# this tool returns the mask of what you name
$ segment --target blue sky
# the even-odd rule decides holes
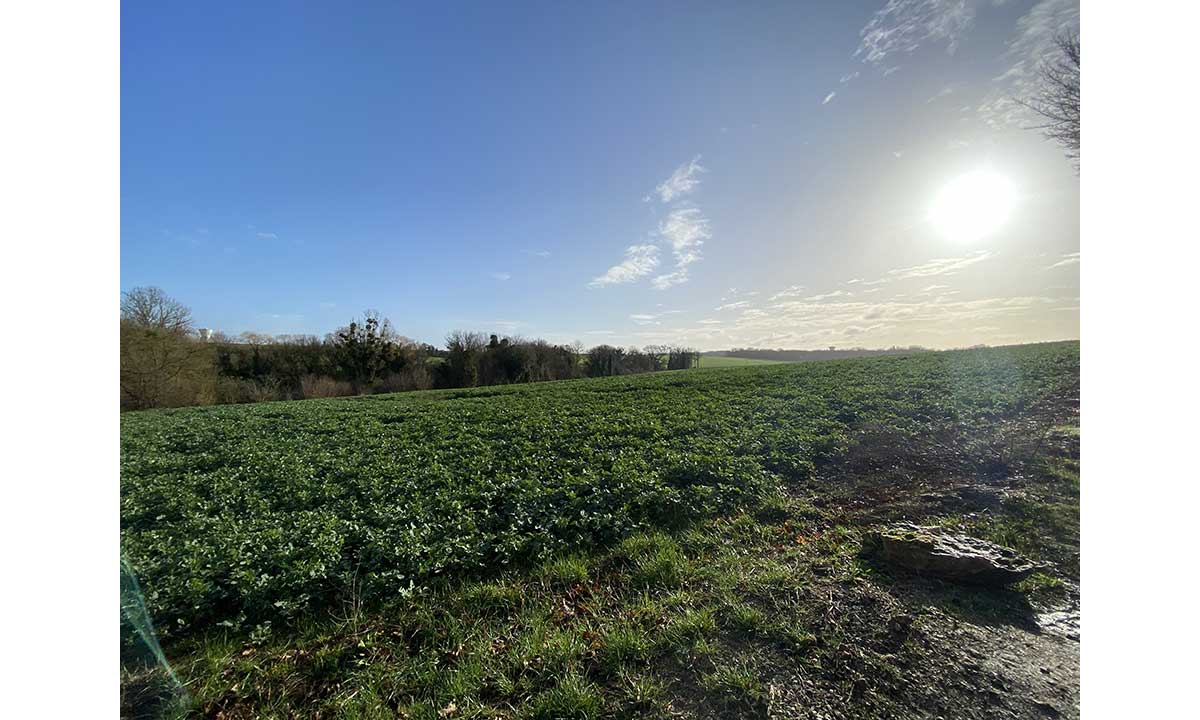
[[[1041,138],[1006,98],[1028,94],[1035,66],[1056,30],[1078,22],[1073,2],[899,0],[884,2],[520,4],[449,3],[438,9],[399,3],[122,3],[122,288],[155,284],[192,307],[197,325],[226,331],[324,334],[371,307],[386,314],[400,333],[434,343],[456,328],[596,344],[688,343],[702,348],[924,345],[942,347],[1078,337],[1079,180],[1058,147]],[[999,228],[968,242],[939,235],[927,220],[931,205],[948,182],[982,168],[1011,182],[1018,200]]]

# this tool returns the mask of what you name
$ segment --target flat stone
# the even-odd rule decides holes
[[[1000,586],[1020,581],[1039,569],[1037,565],[1012,549],[970,536],[946,533],[936,528],[919,526],[905,523],[874,531],[869,539],[879,556],[886,562],[919,574],[966,583]]]
[[[1044,613],[1037,616],[1035,620],[1042,631],[1077,641],[1080,639],[1080,612],[1076,609]]]

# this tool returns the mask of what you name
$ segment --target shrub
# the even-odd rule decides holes
[[[300,381],[300,396],[305,399],[318,398],[328,398],[346,396],[354,394],[352,385],[346,381],[340,381],[330,376],[309,374],[302,377]]]

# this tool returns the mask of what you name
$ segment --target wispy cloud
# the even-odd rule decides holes
[[[609,268],[606,273],[593,279],[589,285],[593,287],[601,287],[613,284],[618,284],[631,282],[650,274],[656,269],[659,263],[659,248],[655,245],[644,244],[629,246],[625,252],[625,259],[619,264]]]
[[[919,265],[891,270],[887,274],[895,279],[904,279],[920,277],[926,277],[955,274],[965,268],[988,259],[994,255],[988,251],[981,251],[968,256],[957,258],[945,258],[935,259]]]
[[[801,285],[792,285],[772,295],[769,299],[773,301],[779,299],[791,297],[798,297],[804,294],[806,290],[805,286]]]
[[[687,271],[682,269],[654,277],[651,282],[653,287],[658,290],[664,290],[677,285],[687,282],[689,278]]]
[[[899,342],[905,343],[947,336],[961,337],[979,326],[1018,328],[1030,326],[1034,318],[1045,318],[1044,311],[1077,305],[1075,300],[1033,296],[997,297],[956,302],[945,295],[931,301],[903,302],[893,300],[878,302],[849,301],[835,302],[815,302],[807,299],[774,304],[769,311],[746,310],[727,331],[734,342],[763,346],[818,347],[847,341],[876,346]]]
[[[951,82],[942,87],[938,92],[926,100],[926,104],[932,103],[942,98],[947,97],[962,89],[965,85],[965,83],[959,82]]]
[[[889,0],[885,6],[876,13],[860,33],[860,43],[854,55],[866,61],[883,67],[892,55],[909,53],[930,42],[944,43],[948,53],[953,54],[964,36],[972,26],[979,7],[984,4],[985,0]]]
[[[273,240],[279,238],[278,234],[273,232],[260,232],[262,231],[256,233],[256,236],[260,239],[269,239]]]
[[[657,186],[655,191],[663,203],[668,203],[691,192],[700,185],[701,181],[699,176],[707,170],[699,164],[700,156],[698,155],[690,161],[680,166],[673,172],[671,176]]]
[[[1047,269],[1075,265],[1080,263],[1080,252],[1076,252],[1063,255],[1061,259],[1048,267]]]
[[[715,308],[715,311],[719,311],[749,308],[753,304],[749,301],[738,301],[730,303],[723,304]]]
[[[630,314],[629,319],[639,325],[659,325],[664,317],[681,313],[681,311],[676,310],[670,310],[657,313],[648,313]]]
[[[829,299],[841,297],[848,297],[852,296],[852,293],[841,290],[835,290],[830,292],[811,296],[805,298],[805,301],[812,302],[818,302]]]
[[[535,251],[525,251],[530,255],[542,258],[547,258],[551,255],[550,251],[546,250],[539,250]]]
[[[830,91],[824,98],[820,104],[825,105],[832,101],[836,95],[836,91]]]
[[[654,278],[653,283],[656,288],[661,289],[685,282],[687,278],[687,267],[701,258],[701,247],[705,240],[712,238],[708,220],[697,207],[677,207],[671,211],[665,220],[660,223],[658,235],[670,245],[674,256],[676,268],[674,272]]]
[[[726,303],[732,303],[740,299],[754,297],[760,294],[759,291],[743,291],[732,286],[719,300],[724,308]]]
[[[512,278],[511,273],[502,271],[488,273],[491,277],[499,281],[506,281]]]

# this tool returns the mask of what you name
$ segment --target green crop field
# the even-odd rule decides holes
[[[700,360],[699,367],[704,368],[744,367],[749,366],[778,364],[780,361],[725,356],[707,355],[703,355]]]
[[[123,625],[123,704],[129,714],[182,695],[186,712],[206,717],[642,717],[762,716],[770,706],[823,708],[865,717],[954,716],[976,697],[954,684],[970,684],[946,617],[985,628],[1065,601],[1078,579],[1078,342],[834,361],[707,369],[529,385],[127,413],[121,419],[121,541],[183,694],[165,693],[161,676],[134,664],[140,640]],[[863,528],[901,518],[929,520],[1009,544],[1052,567],[1016,591],[992,596],[894,578],[858,555]],[[988,512],[945,501],[947,491],[967,480],[1008,494]]]

